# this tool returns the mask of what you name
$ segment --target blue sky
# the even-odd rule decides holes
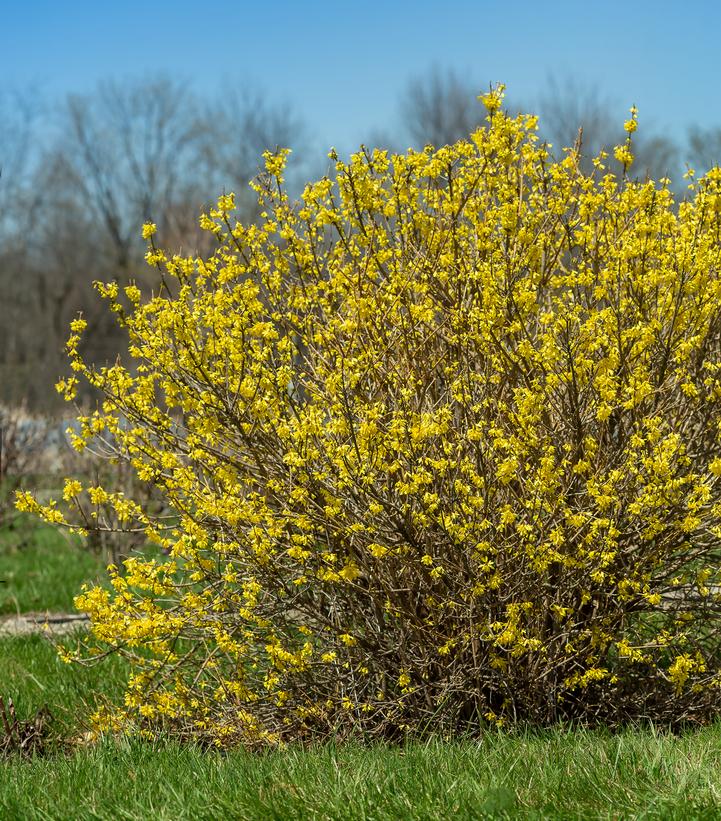
[[[51,99],[68,91],[88,91],[102,79],[132,77],[161,72],[187,80],[201,93],[248,80],[265,89],[274,99],[292,102],[322,146],[352,147],[372,133],[395,123],[399,95],[408,79],[436,65],[452,68],[481,88],[496,80],[506,83],[510,95],[530,109],[550,73],[595,86],[618,105],[619,119],[633,102],[639,104],[640,121],[679,136],[690,123],[721,126],[721,2],[717,0],[610,2],[466,2],[462,0],[401,2],[266,2],[203,3],[182,1],[101,3],[84,0],[28,0],[22,4],[0,0],[0,88],[37,86]]]

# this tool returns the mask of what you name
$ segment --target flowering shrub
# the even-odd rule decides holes
[[[117,459],[113,453],[114,441],[92,441],[93,451],[86,447],[72,460],[68,460],[66,478],[63,489],[63,500],[73,504],[76,519],[80,526],[74,529],[83,534],[85,546],[106,561],[117,564],[146,546],[147,540],[144,525],[129,527],[122,506],[115,503],[118,498],[130,497],[152,516],[166,516],[169,512],[162,496],[152,484],[142,481],[135,475],[129,462]],[[82,488],[97,488],[91,493],[83,493]]]
[[[718,706],[721,682],[716,625],[721,527],[721,170],[691,184],[690,200],[676,204],[667,182],[630,181],[635,111],[615,158],[598,157],[592,176],[581,173],[576,149],[554,163],[536,135],[536,118],[504,114],[500,89],[485,95],[487,125],[456,145],[395,156],[363,150],[336,166],[337,177],[308,184],[299,203],[291,204],[282,186],[286,151],[266,155],[266,172],[254,183],[262,210],[260,225],[236,223],[230,194],[200,224],[217,238],[217,250],[207,259],[168,255],[154,245],[152,224],[143,229],[161,286],[147,302],[134,286],[98,285],[128,334],[131,363],[93,369],[77,355],[83,320],[76,320],[68,346],[75,375],[58,386],[71,399],[81,377],[104,392],[104,404],[83,420],[77,446],[106,435],[141,480],[154,483],[168,502],[169,517],[156,518],[130,497],[73,481],[66,488],[67,512],[21,495],[19,505],[69,525],[73,503],[112,505],[120,521],[165,548],[168,560],[129,559],[112,571],[112,589],[88,588],[76,601],[93,619],[89,654],[115,649],[133,661],[125,701],[97,717],[100,727],[176,731],[245,744],[359,731],[393,737],[424,729],[475,729],[487,722],[703,718]]]

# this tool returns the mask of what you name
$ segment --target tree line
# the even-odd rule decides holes
[[[234,190],[244,220],[257,217],[255,200],[247,182],[256,174],[263,149],[285,146],[293,147],[297,179],[324,172],[325,151],[313,150],[312,130],[293,107],[270,99],[257,90],[242,85],[211,98],[202,97],[178,79],[157,77],[129,82],[109,81],[86,94],[71,94],[52,107],[30,92],[0,91],[0,403],[25,404],[38,411],[54,411],[61,403],[51,386],[67,368],[64,347],[69,322],[80,310],[88,323],[84,356],[100,365],[115,358],[122,345],[119,333],[91,286],[93,280],[153,281],[144,261],[145,245],[139,233],[143,222],[157,222],[160,245],[201,252],[208,235],[198,230],[198,215],[220,192]],[[398,149],[453,143],[483,123],[485,112],[475,99],[480,87],[452,71],[435,68],[409,82],[399,97],[397,121],[369,135],[368,143]],[[550,79],[536,101],[507,101],[510,109],[535,111],[541,115],[541,135],[559,149],[577,142],[580,127],[585,160],[622,141],[622,124],[609,101],[593,90]],[[680,180],[685,163],[702,171],[721,162],[721,128],[690,128],[683,143],[642,126],[635,141],[636,173]]]

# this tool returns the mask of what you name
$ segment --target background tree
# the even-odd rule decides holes
[[[482,108],[476,99],[480,89],[473,81],[461,79],[453,70],[435,66],[426,74],[415,77],[408,84],[401,99],[400,112],[403,125],[413,143],[419,148],[429,143],[437,147],[453,143],[460,139],[467,137],[469,133],[483,124],[484,118]]]
[[[64,347],[69,322],[79,309],[91,328],[83,351],[90,360],[101,364],[116,357],[122,343],[117,328],[102,310],[90,284],[95,280],[145,283],[150,270],[144,260],[146,248],[140,234],[143,223],[152,220],[158,224],[160,240],[181,248],[208,252],[210,237],[199,230],[198,215],[219,190],[237,190],[239,208],[247,220],[256,218],[255,204],[245,197],[248,181],[256,174],[263,149],[269,145],[299,146],[305,128],[292,111],[246,86],[202,101],[183,83],[162,76],[128,83],[106,82],[88,94],[68,96],[54,111],[40,109],[33,94],[0,97],[0,275],[4,309],[0,318],[0,402],[28,402],[32,408],[51,410],[59,405],[52,386],[64,369]],[[36,131],[53,135],[41,143]]]
[[[89,284],[95,279],[143,280],[148,272],[140,229],[147,219],[157,223],[160,244],[208,254],[213,238],[199,229],[197,216],[220,191],[234,191],[242,220],[256,220],[259,211],[246,183],[255,175],[262,150],[288,145],[294,150],[287,177],[290,198],[300,193],[296,182],[307,176],[308,131],[291,106],[274,100],[247,82],[223,88],[217,94],[200,100],[186,84],[163,76],[128,82],[106,82],[87,94],[71,95],[51,109],[32,88],[0,94],[0,280],[4,308],[0,316],[0,402],[28,401],[36,410],[58,407],[51,386],[63,368],[66,327],[77,309],[82,310],[92,330],[84,344],[87,358],[102,363],[116,356],[120,340],[116,329],[101,310]],[[454,71],[436,66],[410,80],[400,99],[398,122],[383,124],[365,143],[403,151],[407,146],[449,145],[484,123],[477,94],[488,86],[488,77],[467,78]],[[553,144],[556,157],[583,133],[581,165],[587,171],[592,157],[601,149],[611,152],[624,138],[622,127],[628,101],[619,107],[592,87],[570,79],[549,78],[538,100],[541,136]],[[683,192],[681,156],[700,173],[721,161],[721,128],[690,128],[684,147],[648,127],[641,111],[641,128],[633,137],[635,160],[631,174],[640,178],[669,176]],[[314,172],[334,174],[323,152]]]
[[[0,402],[11,399],[16,403],[21,401],[26,383],[32,379],[32,362],[36,358],[37,338],[37,295],[32,289],[31,265],[28,250],[40,195],[32,184],[38,163],[41,123],[48,115],[38,94],[32,88],[21,91],[0,93],[0,292],[2,296],[2,310],[0,314]],[[35,340],[26,332],[29,324],[35,324]]]
[[[612,158],[614,147],[624,141],[623,122],[628,106],[624,104],[619,117],[618,108],[609,97],[603,95],[593,86],[580,83],[571,78],[560,78],[551,76],[539,97],[537,107],[540,118],[540,128],[542,136],[553,144],[555,156],[560,156],[562,149],[573,146],[581,133],[581,166],[587,172],[592,166],[592,159],[604,150]],[[633,174],[642,178],[646,176],[656,179],[666,176],[677,178],[680,164],[679,147],[674,141],[643,126],[634,136],[634,156]]]
[[[201,145],[200,161],[203,179],[217,191],[230,190],[236,192],[236,204],[248,218],[255,218],[258,214],[256,198],[247,183],[259,172],[263,151],[290,147],[294,154],[289,182],[291,186],[304,175],[297,175],[307,148],[308,138],[307,128],[296,112],[286,104],[272,101],[258,89],[246,85],[236,87],[222,93],[216,99],[202,106]]]
[[[628,105],[620,108],[591,85],[584,85],[572,79],[551,76],[547,81],[534,108],[540,113],[540,135],[554,145],[554,155],[560,156],[563,148],[574,146],[582,130],[581,165],[587,172],[592,166],[591,160],[602,150],[612,155],[613,148],[624,140],[623,125]],[[412,79],[402,94],[400,105],[400,130],[417,148],[429,143],[438,146],[455,143],[483,124],[483,114],[476,97],[488,84],[488,79],[479,78],[465,80],[452,70],[435,66]],[[641,177],[680,177],[680,149],[674,141],[644,126],[634,138],[634,175]],[[385,142],[399,147],[399,141],[382,134],[373,144]],[[529,107],[505,104],[513,110],[524,110]],[[695,141],[704,144],[704,135]]]
[[[709,128],[701,128],[693,125],[688,132],[687,158],[689,165],[699,173],[704,173],[710,169],[721,164],[721,128],[717,127]]]

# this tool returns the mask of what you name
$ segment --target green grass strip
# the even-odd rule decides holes
[[[171,745],[108,741],[70,755],[6,762],[0,787],[0,818],[49,819],[361,819],[538,818],[582,819],[605,818],[712,819],[721,816],[721,727],[713,727],[680,737],[646,731],[629,731],[618,736],[586,731],[540,733],[517,736],[489,734],[478,743],[440,742],[402,747],[327,746],[309,751],[294,749],[257,754],[238,751],[224,754]]]

